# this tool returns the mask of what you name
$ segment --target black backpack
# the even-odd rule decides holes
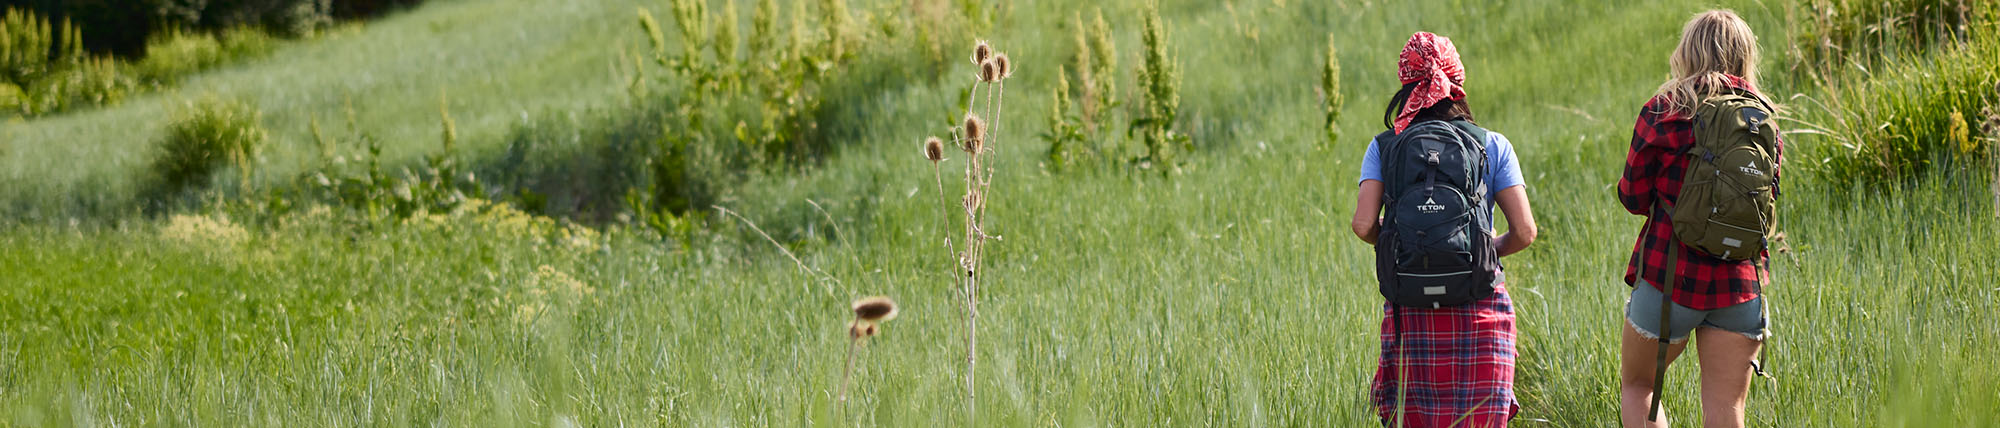
[[[1487,199],[1486,130],[1466,121],[1426,121],[1410,125],[1401,133],[1385,132],[1377,136],[1385,195],[1383,224],[1376,247],[1377,273],[1381,294],[1390,302],[1400,306],[1435,308],[1465,305],[1493,295],[1494,285],[1502,279],[1494,242],[1490,203]]]

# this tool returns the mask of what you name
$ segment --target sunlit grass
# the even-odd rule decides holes
[[[191,217],[4,226],[0,242],[0,425],[512,425],[645,426],[878,425],[1365,426],[1375,423],[1366,390],[1376,362],[1379,309],[1369,249],[1346,232],[1359,154],[1393,86],[1393,56],[1409,32],[1424,29],[1453,37],[1467,55],[1473,108],[1483,124],[1510,137],[1520,152],[1543,234],[1533,249],[1505,261],[1521,327],[1518,387],[1524,417],[1559,426],[1604,426],[1616,419],[1617,335],[1626,287],[1618,280],[1641,220],[1617,207],[1612,192],[1638,108],[1656,85],[1680,24],[1701,5],[1550,1],[1439,4],[1290,2],[1290,6],[1169,3],[1166,14],[1184,65],[1184,126],[1202,148],[1184,174],[1168,179],[1105,168],[1045,174],[1040,143],[998,148],[988,275],[982,282],[977,419],[969,419],[963,393],[963,302],[941,260],[932,167],[915,149],[959,87],[890,87],[842,126],[856,142],[823,164],[751,178],[719,198],[838,283],[807,274],[739,222],[718,222],[688,251],[616,226],[582,242],[510,233],[519,217],[452,216],[413,225],[368,225],[305,211],[270,225],[194,212]],[[1996,366],[1987,362],[2000,263],[1988,255],[2000,233],[1970,176],[1940,174],[1902,190],[1856,193],[1789,169],[1782,224],[1793,250],[1777,258],[1771,296],[1775,331],[1767,360],[1776,380],[1756,380],[1749,403],[1752,426],[1975,426],[1994,423]],[[185,88],[221,87],[266,107],[277,151],[308,156],[307,117],[340,122],[341,87],[355,90],[357,114],[407,159],[435,145],[437,87],[449,86],[463,142],[490,145],[527,106],[617,102],[616,83],[593,59],[611,53],[601,40],[639,40],[628,4],[499,1],[442,3],[187,82]],[[15,205],[69,197],[137,167],[120,135],[145,136],[160,102],[141,99],[114,110],[7,125],[8,149],[0,195]],[[1072,15],[1062,4],[1021,3],[987,35],[1023,65],[1008,134],[1034,135],[1054,70],[1072,36],[1052,28]],[[1343,142],[1319,151],[1321,110],[1312,95],[1329,31],[1339,40],[1348,99]],[[847,404],[836,403],[854,298],[889,295],[901,306],[897,322],[857,351]],[[572,50],[522,48],[469,55],[395,54],[381,44],[435,43],[472,50],[564,32]],[[1692,358],[1673,369],[1666,404],[1681,422],[1698,416]],[[1736,7],[1776,44],[1780,11],[1740,2]],[[463,77],[460,62],[536,65]],[[1136,64],[1137,32],[1120,30],[1121,64]],[[1115,28],[1136,28],[1135,7],[1107,6]],[[85,135],[74,147],[20,142]],[[346,82],[295,93],[286,82]],[[45,161],[73,155],[94,160],[71,168]],[[1768,83],[1778,93],[1812,90],[1783,81]],[[1792,144],[1826,144],[1798,135]]]

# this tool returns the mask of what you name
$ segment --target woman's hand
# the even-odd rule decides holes
[[[1496,196],[1497,205],[1506,217],[1509,228],[1508,233],[1500,237],[1496,246],[1498,255],[1504,257],[1523,250],[1533,243],[1538,233],[1524,186],[1515,186],[1501,190]]]
[[[1358,238],[1372,245],[1376,245],[1381,227],[1380,213],[1383,194],[1383,182],[1376,180],[1366,180],[1360,183],[1356,206],[1351,223],[1352,230]]]

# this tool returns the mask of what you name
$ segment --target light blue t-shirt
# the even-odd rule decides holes
[[[1524,186],[1525,182],[1511,143],[1500,133],[1488,131],[1487,135],[1486,148],[1488,171],[1485,181],[1489,184],[1486,197],[1488,201],[1493,201],[1499,191],[1516,186]],[[1377,142],[1371,139],[1364,155],[1359,182],[1370,180],[1382,181],[1381,162],[1381,155],[1377,146]]]

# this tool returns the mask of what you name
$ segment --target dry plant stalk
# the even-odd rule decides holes
[[[1016,67],[1005,54],[995,50],[984,40],[976,42],[971,59],[975,69],[965,117],[952,128],[953,146],[967,153],[963,178],[964,192],[959,201],[964,228],[963,248],[955,245],[948,231],[945,240],[946,249],[956,265],[953,274],[965,296],[967,353],[965,378],[967,398],[974,397],[977,347],[978,289],[981,270],[980,264],[988,238],[1001,239],[986,233],[986,207],[993,177],[990,161],[998,142],[997,131],[1003,107],[1001,101],[1005,80],[1012,75]],[[945,226],[950,223],[952,201],[944,192],[941,177],[942,141],[934,137],[925,141],[925,158],[932,162],[938,183],[938,197],[945,210]]]

